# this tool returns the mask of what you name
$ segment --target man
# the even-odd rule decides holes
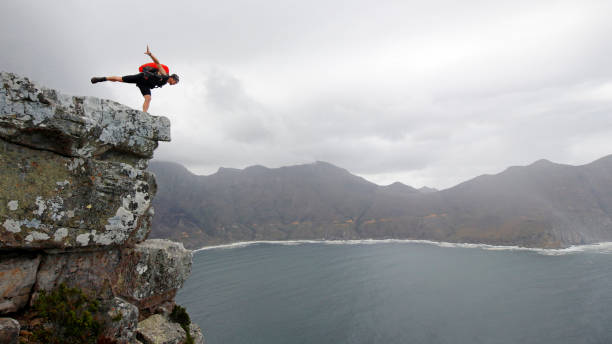
[[[167,83],[174,86],[180,80],[177,74],[168,75],[168,74],[159,61],[150,51],[147,44],[147,51],[144,53],[149,56],[153,61],[157,68],[157,70],[144,69],[143,72],[133,75],[122,76],[96,77],[91,78],[91,83],[93,84],[104,81],[108,81],[130,83],[134,83],[140,90],[144,98],[143,111],[147,113],[151,100],[151,89],[164,86]]]

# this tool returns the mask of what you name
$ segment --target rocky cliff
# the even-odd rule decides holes
[[[168,320],[170,313],[175,309],[174,296],[191,272],[191,253],[181,244],[165,240],[147,240],[154,211],[151,204],[157,188],[154,176],[145,170],[159,141],[170,141],[170,121],[164,117],[156,117],[111,101],[88,97],[73,97],[36,85],[26,78],[2,72],[0,78],[0,317],[0,342],[43,342],[44,333],[53,331],[56,342],[61,343],[61,331],[70,331],[56,321],[49,321],[49,317],[59,311],[44,309],[51,301],[64,300],[64,304],[79,300],[73,307],[81,307],[87,299],[92,305],[88,311],[74,310],[72,314],[83,315],[80,328],[90,323],[96,334],[81,334],[86,342],[119,343],[162,343],[204,342],[197,326],[182,327]],[[59,290],[71,296],[57,294]]]

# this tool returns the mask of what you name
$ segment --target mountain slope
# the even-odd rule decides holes
[[[243,170],[221,169],[211,176],[196,176],[192,174],[184,174],[184,168],[177,164],[157,162],[151,164],[150,168],[158,177],[159,190],[156,207],[155,236],[163,237],[190,238],[201,244],[226,242],[238,240],[302,238],[316,238],[325,237],[325,226],[335,223],[342,223],[355,214],[363,213],[371,204],[378,186],[327,163],[318,162],[313,164],[273,169],[257,166],[250,167]],[[354,237],[342,227],[334,231],[333,237]]]
[[[424,239],[457,242],[470,242],[537,247],[555,247],[612,240],[612,155],[583,166],[561,165],[542,160],[526,167],[512,167],[496,175],[483,175],[443,191],[418,190],[400,183],[378,186],[337,167],[324,162],[273,169],[255,166],[240,170],[223,168],[211,176],[195,176],[178,164],[152,161],[150,168],[157,176],[159,191],[154,203],[156,211],[152,236],[173,238],[192,248],[207,245],[247,240],[394,238]]]

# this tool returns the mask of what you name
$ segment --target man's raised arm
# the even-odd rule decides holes
[[[144,53],[149,56],[150,56],[153,61],[157,66],[157,68],[160,74],[164,75],[168,75],[167,74],[165,70],[162,66],[158,59],[150,52],[149,47],[147,44],[147,51]]]

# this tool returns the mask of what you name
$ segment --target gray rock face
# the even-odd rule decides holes
[[[138,325],[138,311],[137,307],[119,298],[114,298],[111,302],[108,310],[106,313],[108,320],[109,326],[106,327],[103,334],[107,339],[111,339],[119,343],[130,343],[131,340],[135,338]]]
[[[0,133],[0,137],[8,141],[40,149],[49,150],[66,156],[85,158],[99,158],[112,157],[112,153],[106,157],[104,153],[121,152],[144,158],[151,158],[158,141],[170,141],[170,121],[164,117],[155,117],[112,101],[89,97],[77,97],[64,95],[53,90],[38,86],[29,80],[11,73],[0,72]]]
[[[184,249],[182,244],[166,240],[150,239],[137,245],[133,248],[125,251],[121,266],[117,268],[120,277],[114,287],[117,294],[121,295],[131,302],[138,306],[141,313],[141,317],[156,313],[168,314],[174,305],[174,298],[177,292],[191,273],[192,257],[191,251]]]
[[[149,232],[152,213],[151,202],[156,190],[155,180],[152,174],[125,163],[66,157],[46,151],[32,149],[9,143],[0,139],[0,248],[80,248],[94,246],[120,245],[142,241]]]
[[[170,321],[161,315],[155,314],[144,320],[138,324],[138,339],[145,344],[182,344],[186,338],[185,330],[178,324]]]
[[[39,264],[41,258],[37,255],[15,256],[8,255],[0,256],[0,314],[4,314],[16,311],[27,304],[34,283],[36,279],[36,274]]]
[[[131,276],[131,283],[134,287],[132,297],[139,300],[145,299],[157,294],[161,294],[171,290],[180,288],[191,272],[192,258],[191,251],[185,249],[181,243],[174,242],[162,239],[151,239],[136,245],[131,256],[135,265],[134,273]]]
[[[18,337],[20,330],[20,324],[15,320],[11,318],[0,318],[0,343],[7,344],[18,344]]]

